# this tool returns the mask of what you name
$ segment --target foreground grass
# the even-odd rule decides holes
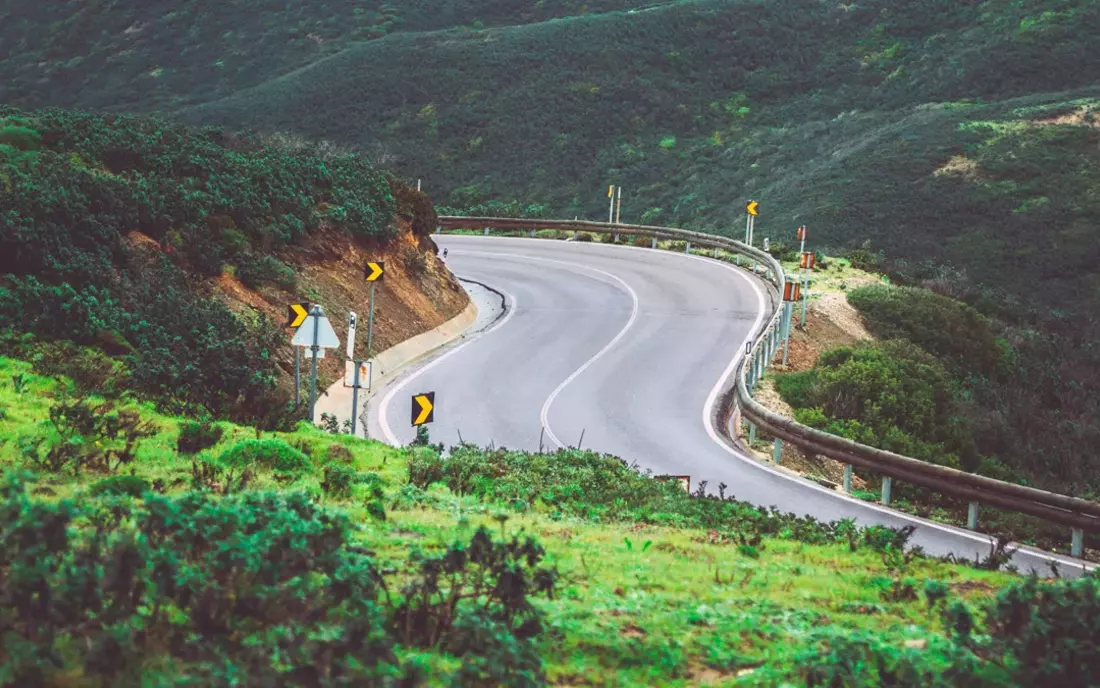
[[[841,685],[872,685],[858,654],[835,655],[837,646],[888,648],[893,657],[919,656],[931,666],[950,664],[957,649],[923,590],[927,580],[941,581],[973,607],[1016,578],[1010,574],[977,570],[919,558],[907,559],[865,547],[852,551],[848,544],[811,545],[778,537],[765,537],[754,547],[739,546],[719,531],[624,522],[599,523],[567,515],[542,503],[495,502],[453,492],[438,481],[423,489],[408,484],[408,452],[365,440],[329,434],[304,426],[294,433],[267,433],[308,451],[316,463],[313,473],[281,486],[262,472],[251,485],[304,491],[345,510],[364,526],[359,534],[383,570],[404,570],[412,552],[440,553],[457,540],[466,540],[482,525],[509,536],[520,533],[536,536],[563,577],[553,600],[536,601],[545,614],[546,630],[536,642],[550,681],[560,685],[697,685],[701,684],[776,685],[806,682],[809,670],[842,677]],[[20,466],[19,442],[48,420],[50,402],[65,383],[34,375],[29,364],[0,357],[0,463],[4,468]],[[170,493],[190,489],[191,461],[174,450],[180,420],[141,406],[142,414],[158,426],[157,435],[143,442],[132,470]],[[327,499],[321,485],[322,458],[332,443],[348,448],[355,469],[376,474],[385,482],[386,520],[371,519],[362,492],[340,500]],[[77,496],[101,476],[42,476],[33,490],[40,495]],[[455,669],[455,658],[426,650],[405,653],[442,676]],[[255,437],[254,429],[225,424],[225,438],[207,452],[217,454],[236,441]],[[993,666],[991,680],[1004,679]],[[21,380],[19,393],[12,376]]]

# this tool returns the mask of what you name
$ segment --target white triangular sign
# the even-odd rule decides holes
[[[306,347],[314,346],[315,329],[317,329],[316,338],[316,344],[323,348],[338,348],[340,344],[338,337],[331,324],[319,306],[315,306],[308,318],[296,332],[292,340],[292,345]]]

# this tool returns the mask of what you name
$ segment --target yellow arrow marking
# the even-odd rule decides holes
[[[371,274],[368,275],[366,281],[370,282],[378,280],[384,273],[384,269],[381,264],[373,262],[368,262],[367,266],[371,270]]]
[[[433,405],[426,395],[419,395],[414,397],[414,400],[420,405],[421,409],[420,413],[415,420],[414,425],[421,425],[426,422],[434,407]]]
[[[747,204],[747,211],[749,215],[757,216],[758,214],[757,208],[758,206],[758,202],[753,201]]]
[[[291,304],[290,308],[294,314],[294,318],[290,326],[294,328],[300,327],[305,320],[309,316],[308,310],[304,309],[300,304]]]

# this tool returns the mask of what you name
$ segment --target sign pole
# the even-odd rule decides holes
[[[614,186],[609,187],[609,197],[610,201],[609,206],[609,218],[608,223],[611,224],[614,222],[614,207],[615,203],[614,192]]]
[[[793,305],[790,301],[784,304],[784,314],[785,328],[784,326],[785,338],[783,360],[783,364],[785,367],[788,363],[789,346],[791,334],[791,326],[793,310]]]
[[[300,370],[301,348],[296,346],[294,347],[295,353],[294,367],[295,389],[295,405],[299,406],[301,401],[300,396],[300,389],[301,385],[300,380]]]
[[[354,369],[353,378],[351,420],[351,432],[352,436],[356,436],[357,422],[357,411],[360,382],[360,367],[355,360],[352,361]]]
[[[620,223],[621,217],[621,187],[617,187],[616,219],[616,224]]]
[[[317,361],[320,349],[319,344],[320,325],[319,321],[321,312],[318,306],[314,306],[311,313],[314,328],[313,337],[313,343],[311,349],[313,355],[311,365],[310,410],[310,423],[314,423],[317,382]]]
[[[375,282],[371,282],[369,302],[368,328],[367,351],[367,357],[369,360],[372,356],[372,339],[373,331],[374,309]]]
[[[806,328],[807,319],[808,297],[808,291],[809,281],[807,272],[803,278],[803,293],[802,295],[803,299],[800,323],[801,328]]]

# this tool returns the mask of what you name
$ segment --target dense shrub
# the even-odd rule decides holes
[[[970,373],[990,375],[996,372],[1001,353],[988,320],[968,305],[922,288],[873,285],[853,290],[848,293],[848,300],[863,315],[869,329],[880,339],[908,339],[940,358],[956,373],[964,376]]]
[[[368,553],[353,541],[354,527],[343,513],[324,511],[300,494],[251,493],[222,499],[198,492],[175,497],[148,495],[143,504],[110,495],[87,501],[45,502],[28,497],[22,477],[7,475],[0,490],[0,646],[0,677],[14,686],[77,680],[113,685],[176,682],[181,675],[200,685],[414,685],[418,667],[399,668],[397,643],[413,648],[438,648],[470,663],[451,678],[456,684],[537,685],[544,680],[534,641],[544,626],[531,598],[553,595],[558,573],[540,564],[545,553],[533,539],[496,541],[483,528],[467,543],[455,543],[439,554],[418,554],[400,576],[401,591],[392,590]]]
[[[123,495],[136,498],[140,497],[151,488],[150,483],[141,477],[130,475],[108,477],[93,484],[90,489],[91,495]]]
[[[280,440],[246,440],[232,446],[221,455],[220,461],[223,465],[240,467],[255,466],[270,469],[277,475],[289,478],[297,477],[312,470],[313,466],[309,457]]]
[[[1085,577],[1070,581],[1044,581],[1034,577],[1015,583],[1000,591],[989,607],[989,629],[1001,650],[1015,658],[1015,668],[1019,679],[1023,685],[1092,686],[1100,681],[1100,582],[1094,577]]]
[[[219,425],[208,420],[196,421],[183,421],[180,425],[179,435],[177,439],[177,451],[182,454],[195,454],[218,444],[224,433],[224,429]]]
[[[345,517],[321,511],[300,495],[255,494],[221,500],[197,493],[174,498],[152,496],[140,507],[125,501],[88,503],[31,501],[19,480],[8,478],[0,491],[0,536],[7,545],[0,552],[0,649],[5,679],[16,685],[40,685],[50,676],[74,669],[90,679],[113,685],[134,684],[157,676],[174,681],[181,673],[206,686],[232,683],[318,685],[319,680],[357,684],[397,673],[393,646],[378,599],[380,577],[370,558],[348,545],[352,527]]]
[[[954,382],[937,360],[919,348],[905,341],[890,341],[854,347],[841,347],[823,353],[811,371],[780,376],[777,387],[784,399],[796,408],[796,417],[801,422],[856,441],[936,463],[974,470],[978,466],[979,458],[971,430],[962,415],[962,405]]]

